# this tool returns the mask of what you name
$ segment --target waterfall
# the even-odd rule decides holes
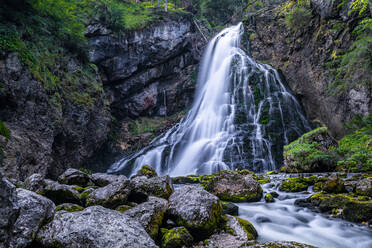
[[[277,169],[282,160],[282,147],[302,134],[311,129],[298,102],[291,92],[283,83],[278,72],[269,65],[255,63],[240,47],[240,41],[244,26],[240,23],[222,31],[210,41],[205,51],[201,62],[194,102],[190,111],[179,123],[165,133],[154,139],[149,145],[138,152],[123,158],[112,165],[107,172],[133,175],[142,165],[147,164],[151,166],[160,174],[168,174],[172,176],[195,174],[209,174],[224,169],[246,168],[255,171],[265,171]]]

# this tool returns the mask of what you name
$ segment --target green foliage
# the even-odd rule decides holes
[[[0,135],[5,137],[6,139],[10,139],[10,132],[9,130],[1,120],[0,121]]]
[[[366,123],[365,126],[357,130],[350,134],[343,137],[339,142],[339,146],[334,150],[344,158],[337,163],[339,169],[350,171],[371,171],[372,169],[372,115],[370,115],[362,121]]]
[[[85,168],[80,168],[79,170],[89,175],[92,175],[94,173],[90,170]]]
[[[367,89],[371,90],[372,74],[369,72],[372,71],[372,18],[368,18],[366,17],[361,20],[353,31],[353,35],[355,40],[346,52],[343,54],[332,56],[333,60],[327,64],[330,68],[331,73],[334,77],[334,80],[328,89],[331,94],[338,94],[343,92],[347,92],[351,89],[356,87],[359,85],[364,85]]]
[[[303,30],[307,27],[310,22],[312,17],[312,10],[302,6],[294,6],[293,8],[289,10],[285,17],[285,23],[288,29],[289,29],[293,32],[296,33]]]

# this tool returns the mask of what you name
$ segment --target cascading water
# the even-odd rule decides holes
[[[246,168],[255,171],[264,171],[276,169],[282,160],[282,147],[310,129],[310,125],[302,113],[301,107],[291,92],[285,87],[277,71],[270,66],[257,63],[250,58],[240,47],[240,40],[244,26],[240,23],[222,31],[209,42],[203,57],[199,72],[196,94],[192,108],[184,118],[179,123],[164,134],[154,139],[149,145],[138,152],[122,159],[112,165],[108,172],[132,175],[144,164],[149,164],[160,174],[167,174],[174,176],[192,174],[209,174],[224,169]]]

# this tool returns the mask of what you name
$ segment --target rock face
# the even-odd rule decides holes
[[[237,202],[242,202],[259,201],[262,196],[262,189],[259,183],[255,180],[251,174],[245,175],[240,174],[232,171],[222,171],[213,175],[213,177],[210,181],[205,187],[208,191],[217,196],[222,200]]]
[[[309,119],[319,121],[329,128],[333,136],[339,138],[345,134],[342,124],[351,120],[354,114],[366,115],[372,111],[372,104],[370,92],[366,87],[357,87],[348,93],[333,95],[327,89],[333,81],[333,77],[328,73],[326,63],[330,61],[332,52],[349,48],[353,40],[352,29],[349,25],[340,22],[351,17],[342,13],[337,7],[339,1],[327,0],[311,0],[313,14],[301,33],[294,34],[285,26],[284,15],[280,13],[280,6],[274,5],[259,13],[245,22],[245,31],[256,34],[250,39],[250,49],[252,57],[257,60],[271,63],[273,66],[282,70],[290,87],[299,97]]]
[[[148,201],[138,205],[126,211],[125,210],[125,214],[139,221],[145,229],[152,239],[156,239],[157,235],[158,235],[159,229],[162,224],[163,218],[168,206],[167,200],[155,197],[149,197]]]
[[[0,248],[9,247],[9,242],[13,231],[14,225],[19,214],[19,207],[18,205],[15,186],[10,183],[7,179],[3,177],[2,173],[0,171],[0,230]]]
[[[35,237],[41,226],[53,220],[55,212],[55,207],[54,203],[50,200],[40,195],[30,191],[19,188],[18,187],[17,192],[18,203],[20,208],[20,214],[16,222],[15,222],[12,240],[10,246],[11,247],[18,248],[25,247],[32,242]]]
[[[2,120],[10,130],[11,137],[4,148],[4,173],[7,177],[23,180],[32,174],[37,173],[55,178],[68,167],[80,167],[106,139],[110,120],[107,107],[103,102],[104,92],[98,93],[94,103],[91,108],[87,108],[67,98],[63,103],[63,110],[51,102],[53,95],[48,95],[41,82],[35,80],[32,74],[20,61],[16,53],[10,53],[0,56],[0,79],[2,83],[0,94],[0,101],[1,105],[0,114]]]
[[[114,210],[106,209],[100,206],[86,208],[82,211],[70,213],[62,211],[56,213],[54,220],[39,232],[37,239],[40,244],[47,247],[64,247],[68,248],[79,247],[85,247],[98,248],[105,247],[109,248],[120,247],[131,247],[136,248],[157,247],[154,242],[139,223],[126,215]]]
[[[221,220],[222,208],[221,204],[218,198],[197,186],[184,186],[176,190],[169,198],[169,205],[167,213],[171,219],[173,219],[178,225],[187,227],[186,228],[190,231],[192,235],[198,239],[206,238],[208,235],[212,234],[219,224]]]
[[[181,111],[190,106],[192,102],[196,83],[196,72],[202,49],[205,44],[196,28],[190,15],[168,13],[161,21],[153,22],[144,28],[133,31],[126,31],[124,35],[117,35],[97,22],[88,26],[86,35],[89,39],[90,55],[91,62],[97,65],[104,81],[105,92],[110,100],[111,112],[116,119],[117,126],[122,127],[127,125],[125,118],[129,117],[134,119],[140,116],[168,116]],[[86,163],[86,168],[99,169],[106,168],[131,149],[121,145],[129,141],[125,137],[125,128],[119,131],[118,140],[113,142],[109,141],[102,148],[99,153]],[[137,143],[135,148],[141,148]]]

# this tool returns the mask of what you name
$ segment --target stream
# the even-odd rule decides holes
[[[279,194],[274,203],[266,203],[263,199],[259,202],[251,203],[238,203],[239,211],[239,217],[250,221],[254,226],[259,234],[258,241],[262,242],[269,241],[294,241],[308,244],[321,248],[372,248],[372,230],[366,227],[362,226],[343,220],[337,218],[333,218],[323,214],[317,213],[306,208],[295,206],[294,203],[296,199],[305,198],[309,197],[312,192],[311,186],[308,192],[290,193],[279,191],[280,182],[283,178],[283,175],[270,176],[272,182],[262,185],[265,194],[274,191]]]

